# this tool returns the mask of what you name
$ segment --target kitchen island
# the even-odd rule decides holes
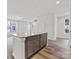
[[[29,59],[34,55],[37,53],[43,48],[47,45],[47,33],[44,33],[40,34],[28,36],[24,37],[26,36],[22,37],[16,37],[18,36],[14,37],[14,42],[13,45],[14,43],[13,50],[13,55],[15,59]]]

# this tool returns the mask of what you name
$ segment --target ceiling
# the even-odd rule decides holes
[[[70,0],[59,0],[57,1],[60,1],[60,4],[57,5],[56,2],[57,0],[6,0],[8,1],[7,6],[8,11],[8,15],[12,15],[24,17],[32,17],[41,15],[49,13],[65,13],[70,12]]]

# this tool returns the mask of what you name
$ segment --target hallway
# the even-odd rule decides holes
[[[48,46],[47,47],[43,49],[31,58],[32,59],[70,59],[71,57],[70,58],[71,54],[70,49],[62,47],[61,48],[59,44],[57,44],[57,41],[59,40],[55,41],[49,40],[48,42]],[[63,42],[62,38],[61,41],[62,42]]]

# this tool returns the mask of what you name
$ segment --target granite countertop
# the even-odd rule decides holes
[[[8,38],[9,36],[13,36],[21,38],[26,38],[26,37],[38,35],[39,35],[44,33],[40,33],[31,35],[26,34],[28,35],[22,34],[18,34],[14,33],[16,34],[8,34]]]

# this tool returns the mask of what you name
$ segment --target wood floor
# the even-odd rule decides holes
[[[31,58],[32,59],[71,59],[71,52],[69,48],[64,48],[63,46],[61,47],[58,43],[57,41],[53,41],[49,40],[48,42],[48,46],[44,48]],[[63,42],[63,41],[62,40],[62,42]],[[63,45],[63,44],[62,43],[62,45]]]

